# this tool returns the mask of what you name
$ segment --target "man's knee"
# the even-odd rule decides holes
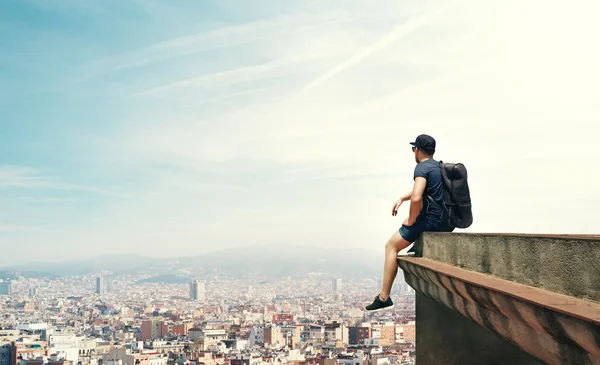
[[[385,246],[386,249],[395,249],[396,243],[391,239],[389,240],[388,240]]]
[[[406,247],[411,244],[411,243],[401,236],[399,232],[396,232],[388,241],[385,245],[385,249],[388,250],[393,250],[397,252],[398,252],[405,248]]]

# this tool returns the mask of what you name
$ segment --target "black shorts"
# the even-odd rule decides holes
[[[399,232],[402,238],[411,243],[415,242],[423,232],[429,231],[434,232],[451,232],[452,230],[448,228],[446,224],[444,224],[441,218],[436,217],[432,215],[423,214],[418,216],[415,222],[412,226],[408,226],[402,225],[399,230]]]

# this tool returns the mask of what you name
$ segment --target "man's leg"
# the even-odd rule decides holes
[[[396,231],[392,237],[388,241],[385,246],[385,253],[384,272],[381,292],[366,309],[370,311],[374,310],[378,310],[390,307],[394,304],[389,297],[392,285],[398,271],[397,256],[400,251],[410,245],[410,241],[402,237],[399,231]],[[406,236],[411,236],[410,227],[403,227],[401,229]]]
[[[399,252],[410,245],[411,243],[403,238],[397,230],[392,237],[388,241],[385,246],[385,257],[383,278],[381,291],[379,295],[379,298],[384,301],[389,297],[393,283],[397,274],[398,269],[397,256]]]

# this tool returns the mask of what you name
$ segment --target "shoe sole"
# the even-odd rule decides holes
[[[391,305],[391,306],[386,307],[373,310],[365,310],[368,312],[377,312],[390,309],[393,309],[395,305]]]

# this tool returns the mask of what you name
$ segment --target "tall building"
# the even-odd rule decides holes
[[[205,283],[201,281],[195,280],[190,283],[190,299],[192,300],[201,301],[205,301]]]
[[[8,296],[12,295],[12,283],[9,281],[5,281],[7,282],[0,282],[0,295],[8,295]]]
[[[342,279],[340,278],[336,278],[335,280],[334,278],[332,285],[333,291],[338,292],[342,291]]]
[[[37,288],[35,287],[30,287],[29,290],[29,296],[33,298],[34,297],[37,295]]]
[[[104,294],[104,281],[103,277],[99,276],[101,277],[97,277],[96,282],[96,293],[101,295]]]
[[[162,322],[160,318],[150,318],[152,319],[142,321],[141,336],[141,341],[145,341],[153,339],[157,339],[159,336],[159,323]]]

